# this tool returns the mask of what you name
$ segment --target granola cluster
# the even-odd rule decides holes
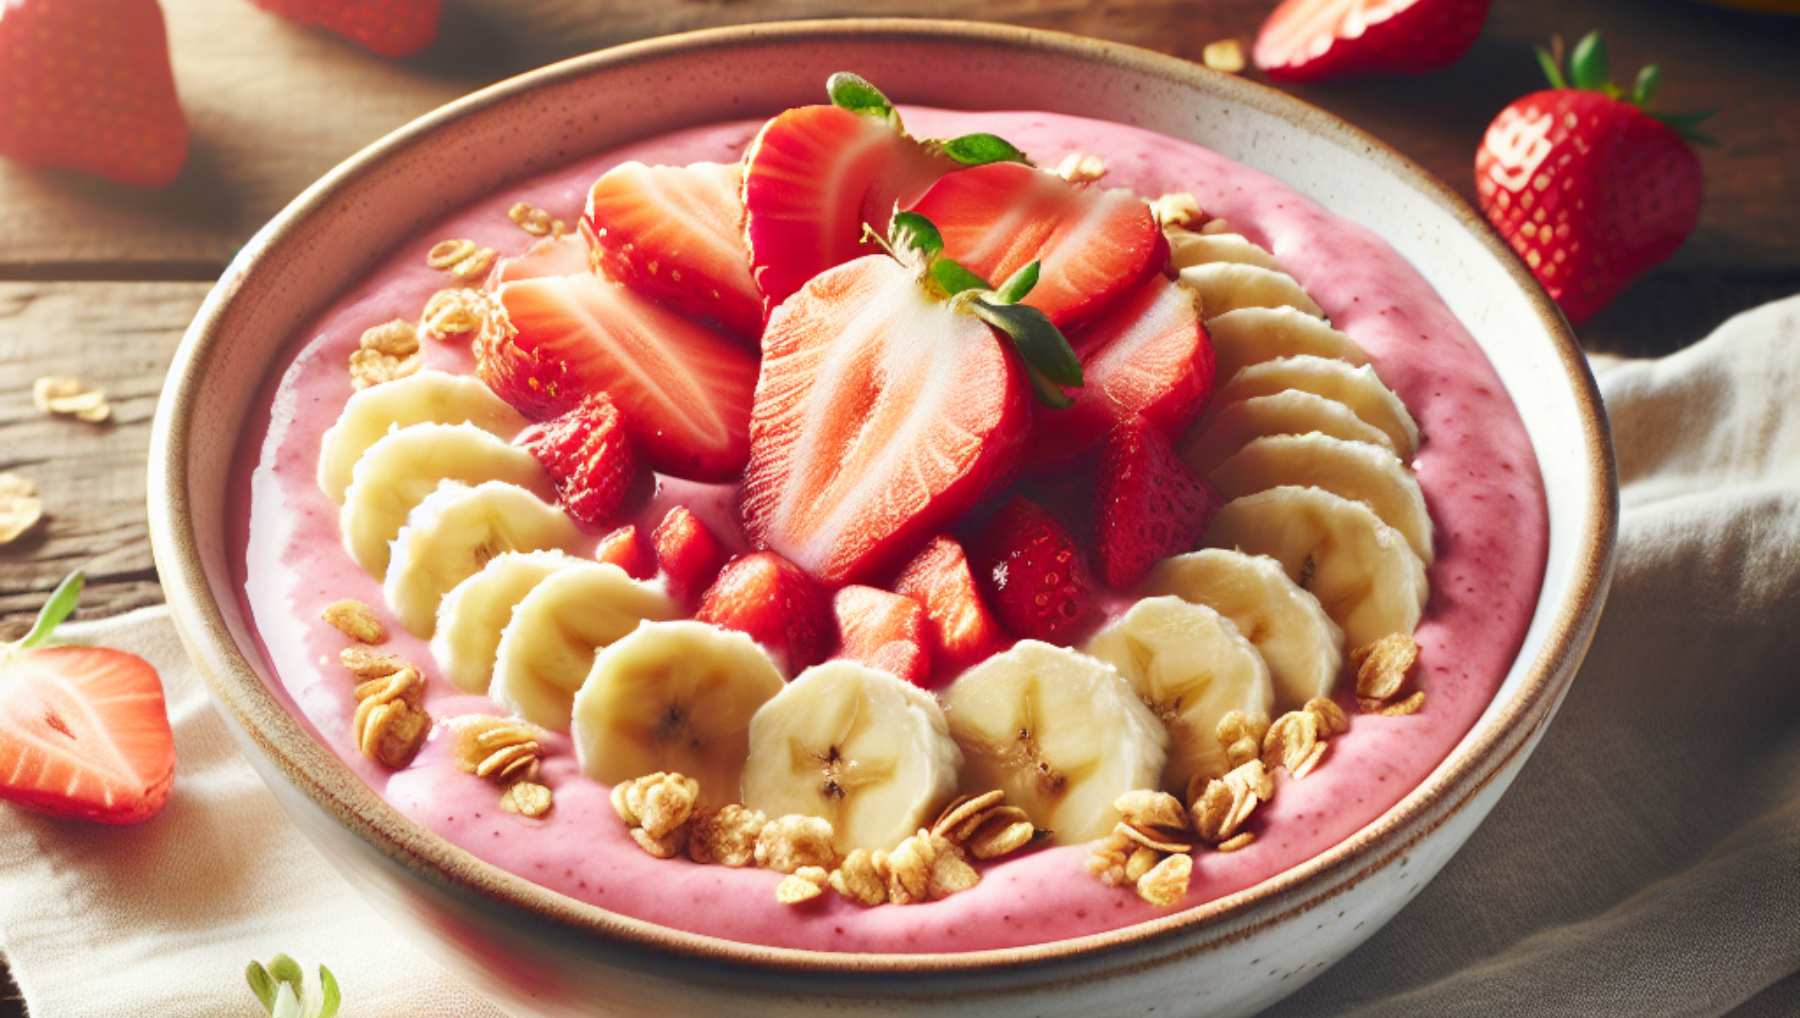
[[[354,689],[357,705],[352,722],[352,730],[360,751],[366,756],[390,768],[402,768],[412,760],[423,743],[431,727],[431,719],[422,706],[424,683],[421,673],[411,665],[405,665],[391,674],[363,680]]]
[[[417,327],[412,323],[401,318],[366,329],[361,335],[358,348],[349,356],[349,366],[353,387],[358,390],[408,376],[418,371],[422,363]]]
[[[0,545],[8,544],[32,529],[43,516],[43,506],[34,482],[18,473],[0,473]]]
[[[1098,180],[1105,175],[1107,169],[1104,160],[1100,157],[1091,153],[1075,151],[1067,154],[1059,163],[1054,172],[1059,176],[1071,183],[1086,183]]]
[[[454,758],[463,771],[508,787],[520,781],[534,781],[538,777],[542,755],[539,730],[531,724],[512,718],[487,715],[471,715],[455,719],[450,726],[455,736]]]
[[[567,233],[567,226],[563,220],[554,218],[546,210],[525,202],[517,202],[507,212],[508,218],[528,234],[537,237],[549,236],[559,237]]]
[[[353,599],[343,599],[329,603],[322,611],[323,620],[357,642],[371,645],[385,642],[388,634],[384,625],[367,604]]]
[[[34,405],[41,413],[58,416],[68,416],[87,423],[103,423],[111,417],[111,408],[104,389],[88,385],[78,378],[71,376],[44,376],[36,379],[32,389]]]
[[[477,245],[474,241],[464,238],[442,240],[428,250],[425,261],[429,267],[446,272],[465,284],[479,281],[487,275],[497,257],[494,249]]]
[[[1302,779],[1318,766],[1328,747],[1327,737],[1348,730],[1348,720],[1342,709],[1329,698],[1316,697],[1307,701],[1301,709],[1284,713],[1269,726],[1262,745],[1262,762],[1267,768],[1283,767],[1294,779]]]
[[[1356,670],[1356,693],[1360,710],[1392,717],[1416,714],[1425,704],[1424,690],[1416,690],[1406,697],[1397,700],[1418,658],[1419,644],[1408,634],[1394,633],[1352,651],[1349,664]]]
[[[494,304],[482,291],[470,288],[448,288],[437,292],[425,303],[417,329],[420,334],[434,341],[471,341],[491,327],[496,311]]]
[[[1134,790],[1119,797],[1113,805],[1121,817],[1111,834],[1097,842],[1087,861],[1088,872],[1110,887],[1132,886],[1142,899],[1157,907],[1166,908],[1177,904],[1186,894],[1192,868],[1191,853],[1196,845],[1187,810],[1175,796],[1155,790]]]

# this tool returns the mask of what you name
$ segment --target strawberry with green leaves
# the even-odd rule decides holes
[[[0,647],[0,799],[53,816],[109,824],[130,824],[145,820],[160,811],[169,796],[175,768],[175,749],[159,676],[148,662],[130,653],[99,647],[49,645],[55,630],[74,610],[85,581],[78,571],[60,583],[23,639]]]
[[[1597,33],[1588,34],[1572,49],[1566,78],[1559,54],[1539,50],[1540,63],[1553,88],[1526,95],[1507,106],[1489,126],[1475,159],[1476,190],[1483,211],[1575,324],[1587,320],[1611,302],[1636,276],[1671,256],[1697,225],[1704,189],[1702,166],[1690,142],[1706,142],[1697,127],[1706,114],[1670,114],[1650,112],[1661,76],[1655,64],[1642,68],[1629,92],[1611,83],[1606,50]]]

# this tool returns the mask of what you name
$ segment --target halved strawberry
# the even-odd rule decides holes
[[[975,664],[1001,649],[1007,637],[983,600],[963,547],[951,536],[939,535],[926,544],[899,573],[892,590],[918,602],[924,609],[931,655],[938,674],[947,678]]]
[[[841,656],[889,672],[923,687],[931,674],[928,623],[923,607],[914,599],[869,586],[853,585],[842,588],[832,598],[832,609],[836,619]]]
[[[0,798],[53,816],[113,824],[139,823],[161,810],[170,793],[176,759],[160,678],[149,663],[135,655],[107,648],[75,646],[37,647],[74,608],[83,582],[78,572],[58,586],[29,635],[0,649]]]
[[[1102,580],[1116,589],[1130,588],[1140,581],[1158,560],[1193,549],[1220,503],[1219,495],[1185,464],[1162,429],[1140,418],[1119,425],[1109,437],[1102,458],[1097,487],[1097,538],[1094,552]]]
[[[597,545],[594,556],[597,561],[618,566],[634,579],[645,580],[653,578],[658,568],[653,552],[645,545],[635,524],[627,524],[607,534]]]
[[[1077,185],[1051,173],[1013,162],[999,162],[950,173],[937,181],[912,208],[936,223],[943,237],[945,254],[991,282],[1007,278],[1031,261],[1041,261],[1039,283],[1022,302],[1040,308],[1056,326],[1067,328],[1095,318],[1146,276],[1159,270],[1167,259],[1167,243],[1145,203],[1129,191]]]
[[[761,335],[764,301],[752,277],[744,234],[743,177],[741,164],[696,163],[685,166],[650,166],[634,161],[616,166],[600,178],[591,188],[582,224],[591,234],[595,259],[606,274],[681,312],[718,323],[749,340]]]
[[[782,660],[791,674],[823,660],[830,649],[833,630],[830,597],[824,587],[796,565],[769,551],[747,554],[729,562],[701,598],[695,619],[747,633]]]
[[[559,237],[546,237],[536,240],[523,253],[498,260],[486,285],[491,289],[513,280],[581,274],[590,270],[590,255],[588,243],[579,234],[566,234]]]
[[[1192,290],[1154,274],[1121,298],[1108,313],[1071,340],[1081,361],[1084,385],[1073,393],[1073,405],[1067,409],[1037,414],[1028,458],[1035,463],[1067,460],[1096,447],[1117,424],[1140,416],[1173,437],[1200,414],[1213,388],[1215,356]]]
[[[526,429],[514,441],[532,454],[552,477],[561,506],[576,522],[595,527],[607,525],[618,511],[640,475],[638,457],[621,420],[620,413],[605,393],[596,392],[562,415]]]
[[[712,532],[685,506],[675,506],[669,510],[651,535],[658,566],[664,574],[671,593],[680,601],[688,602],[714,581],[726,559],[726,551]]]
[[[1446,67],[1464,55],[1477,39],[1488,12],[1491,0],[1284,0],[1266,19],[1254,43],[1254,63],[1275,80],[1306,81],[1353,73],[1417,73]]]
[[[668,311],[623,285],[584,270],[577,274],[512,281],[500,287],[497,295],[508,325],[477,345],[480,377],[499,395],[528,416],[541,419],[567,411],[591,393],[604,391],[618,406],[638,448],[654,469],[677,476],[714,482],[734,478],[743,465],[748,451],[747,424],[758,369],[755,355],[723,332]]]
[[[1002,620],[1011,631],[1025,637],[1068,645],[1077,636],[1092,616],[1091,582],[1080,552],[1066,529],[1042,507],[1016,496],[994,515],[973,543],[982,579]]]

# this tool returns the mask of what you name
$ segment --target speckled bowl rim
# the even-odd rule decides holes
[[[1058,966],[1138,948],[1124,965],[1065,979],[1073,983],[1176,960],[1243,938],[1342,893],[1392,862],[1460,810],[1520,753],[1558,705],[1587,649],[1609,584],[1617,519],[1617,482],[1608,424],[1587,362],[1560,311],[1485,221],[1447,186],[1370,134],[1296,98],[1249,81],[1135,47],[1050,31],[992,24],[896,19],[845,19],[767,23],[696,31],[608,48],[513,77],[422,116],[354,154],[301,194],[247,245],[203,304],[174,358],[155,420],[149,464],[149,513],[154,554],[176,626],[217,702],[296,789],[382,854],[431,884],[517,910],[507,919],[527,919],[600,945],[643,949],[765,972],[826,973],[843,976],[966,974]],[[1472,746],[1459,742],[1455,764],[1439,769],[1371,823],[1325,852],[1240,891],[1162,918],[1096,934],[1023,947],[923,954],[827,952],[769,947],[675,930],[570,898],[479,859],[404,817],[307,732],[263,683],[236,644],[206,577],[188,506],[187,437],[212,355],[223,341],[225,311],[269,248],[278,246],[297,223],[329,206],[337,189],[458,118],[550,84],[683,51],[722,50],[745,44],[816,43],[855,38],[1023,49],[1112,66],[1213,92],[1331,140],[1394,175],[1447,211],[1504,265],[1554,347],[1577,403],[1588,469],[1584,493],[1588,523],[1576,541],[1574,579],[1554,610],[1545,641],[1521,685]],[[1192,934],[1212,924],[1216,935],[1195,940]],[[960,992],[989,992],[964,984]]]

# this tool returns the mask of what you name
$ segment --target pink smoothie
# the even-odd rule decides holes
[[[516,201],[532,202],[573,223],[593,179],[617,162],[677,163],[736,159],[760,124],[749,120],[682,131],[598,154],[485,198],[396,248],[379,267],[298,332],[269,389],[267,423],[246,436],[237,458],[238,542],[244,597],[274,673],[297,711],[344,761],[407,816],[484,859],[576,899],[670,927],[759,944],[829,951],[882,952],[958,951],[1031,944],[1108,930],[1167,914],[1084,874],[1084,846],[1056,847],[985,866],[979,887],[933,904],[864,909],[831,895],[798,910],[774,902],[779,873],[655,860],[636,847],[608,804],[608,789],[581,776],[566,738],[552,738],[544,770],[556,807],[539,821],[501,812],[496,786],[460,772],[450,760],[441,722],[463,713],[499,711],[487,698],[463,694],[433,675],[427,647],[393,624],[392,650],[419,664],[431,679],[426,704],[441,726],[411,767],[392,773],[361,757],[350,738],[351,687],[335,658],[345,639],[318,617],[326,601],[349,597],[382,606],[381,586],[353,565],[339,543],[336,508],[314,484],[319,439],[351,392],[345,362],[364,328],[396,317],[412,319],[446,278],[425,266],[423,252],[443,237],[467,237],[510,254],[529,241],[504,215]],[[1516,410],[1477,345],[1421,276],[1373,233],[1330,215],[1280,182],[1194,145],[1113,123],[1033,112],[966,113],[906,110],[907,127],[920,137],[945,137],[977,130],[999,132],[1048,166],[1074,150],[1105,154],[1108,184],[1149,196],[1183,190],[1277,256],[1341,329],[1358,341],[1416,417],[1425,439],[1414,464],[1436,526],[1437,556],[1429,571],[1432,598],[1416,636],[1422,648],[1417,684],[1429,694],[1424,711],[1411,717],[1354,716],[1351,731],[1333,740],[1324,764],[1303,782],[1278,774],[1279,791],[1251,823],[1257,842],[1238,853],[1197,855],[1189,905],[1245,888],[1318,854],[1375,819],[1426,776],[1470,728],[1508,671],[1533,611],[1543,573],[1547,538],[1546,505],[1537,464]],[[651,523],[670,504],[689,504],[719,533],[733,539],[728,489],[669,481],[642,514]],[[472,366],[467,348],[428,343],[427,366],[465,372]]]

